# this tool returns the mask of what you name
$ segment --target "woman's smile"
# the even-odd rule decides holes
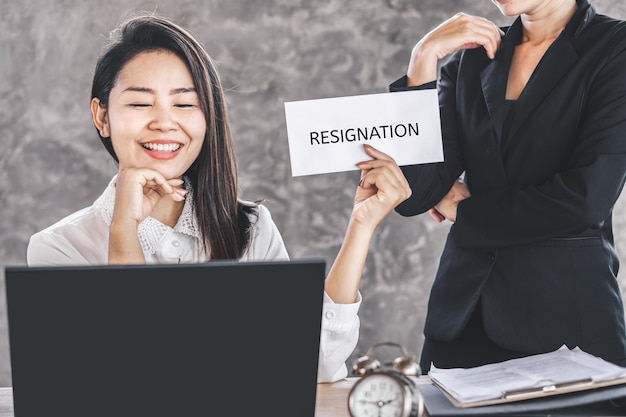
[[[163,160],[168,160],[176,157],[183,146],[181,143],[173,141],[163,140],[156,140],[154,141],[147,142],[139,144],[144,148],[146,153],[152,158]]]

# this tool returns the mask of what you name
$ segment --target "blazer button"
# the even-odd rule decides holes
[[[496,257],[494,253],[488,253],[486,258],[488,263],[491,264],[495,262]]]

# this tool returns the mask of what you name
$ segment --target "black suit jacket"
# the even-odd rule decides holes
[[[445,162],[402,167],[414,193],[395,210],[406,217],[422,213],[437,204],[463,172],[472,196],[459,204],[456,221],[450,230],[430,297],[425,333],[428,338],[449,341],[459,335],[477,302],[481,302],[485,328],[491,339],[504,348],[531,353],[550,351],[567,344],[616,362],[626,360],[626,340],[624,310],[617,280],[618,260],[614,246],[611,213],[626,178],[626,23],[596,13],[586,0],[579,0],[577,13],[547,51],[517,101],[508,129],[503,129],[506,84],[514,48],[521,41],[522,27],[519,17],[507,31],[500,49],[492,62],[481,48],[456,52],[442,68],[438,86]],[[404,77],[391,85],[390,91],[407,90]],[[436,88],[434,83],[417,88]]]

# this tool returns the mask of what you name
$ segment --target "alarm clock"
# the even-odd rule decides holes
[[[348,409],[351,417],[421,417],[424,413],[424,406],[423,399],[415,383],[410,377],[421,375],[420,366],[415,362],[414,357],[407,354],[405,349],[402,345],[391,342],[380,342],[370,346],[366,354],[358,358],[353,367],[353,373],[362,377],[355,382],[349,393],[348,400]],[[390,362],[382,363],[371,355],[374,349],[383,346],[392,346],[397,347],[402,351],[402,355]]]

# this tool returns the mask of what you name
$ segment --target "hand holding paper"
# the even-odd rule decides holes
[[[411,190],[406,179],[393,158],[369,145],[364,145],[365,152],[374,159],[358,163],[357,166],[362,170],[361,179],[356,192],[353,216],[355,221],[364,224],[371,224],[372,229],[400,203],[410,197]]]

